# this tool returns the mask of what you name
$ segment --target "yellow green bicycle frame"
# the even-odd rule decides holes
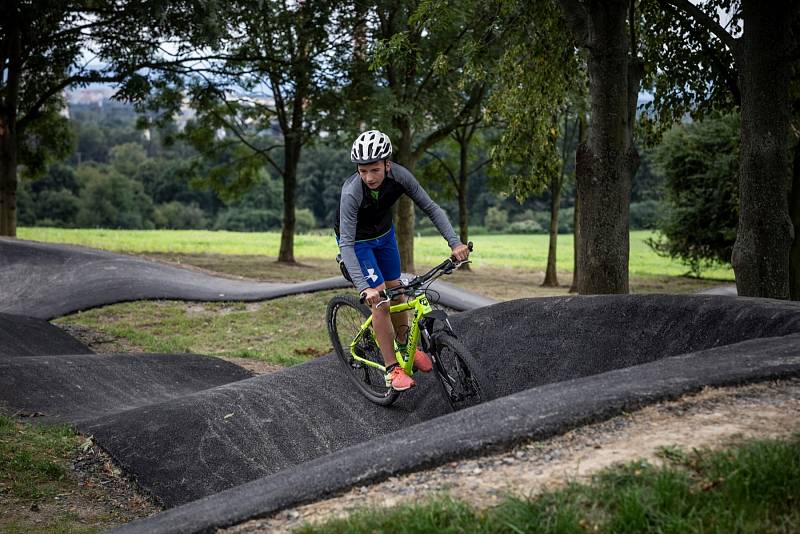
[[[420,334],[419,321],[427,314],[434,311],[426,295],[422,294],[404,303],[390,306],[390,314],[407,311],[414,310],[414,315],[412,319],[405,353],[400,353],[395,344],[395,354],[398,364],[410,377],[413,373],[413,360]],[[362,324],[358,333],[349,346],[351,355],[355,361],[378,369],[385,373],[386,369],[384,365],[361,357],[356,354],[355,349],[357,344],[369,330],[372,323],[372,315]],[[374,342],[378,344],[377,337]]]

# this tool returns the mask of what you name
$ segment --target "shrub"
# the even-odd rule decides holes
[[[630,204],[629,213],[629,222],[630,228],[634,230],[645,229],[653,229],[657,228],[663,208],[661,202],[654,200],[648,200]]]
[[[72,192],[66,189],[59,189],[57,190],[44,190],[36,196],[34,208],[39,225],[55,226],[59,227],[75,225],[77,216],[80,210],[81,203],[79,198],[75,196]]]
[[[243,232],[266,231],[280,229],[282,223],[280,214],[272,210],[241,208],[229,208],[219,214],[214,224],[214,229],[219,230],[239,231]]]
[[[306,208],[295,209],[295,233],[307,233],[317,227],[316,220],[312,211]]]
[[[81,206],[77,216],[77,224],[82,227],[92,227],[134,229],[146,229],[153,228],[152,219],[153,210],[152,199],[145,193],[141,183],[125,177],[112,170],[92,165],[85,165],[78,168],[77,175],[81,184]]]
[[[159,205],[155,208],[154,217],[154,221],[156,228],[171,229],[202,229],[207,227],[207,220],[203,211],[195,204],[189,205],[174,201]]]
[[[498,207],[490,207],[487,211],[486,215],[484,219],[484,223],[488,231],[497,233],[506,231],[508,226],[508,212]]]
[[[540,224],[533,220],[522,220],[511,223],[507,228],[507,231],[512,234],[537,234],[544,233],[544,230]]]

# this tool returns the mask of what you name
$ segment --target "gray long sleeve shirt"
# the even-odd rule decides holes
[[[444,211],[434,202],[408,169],[396,163],[392,163],[392,168],[377,191],[377,199],[356,172],[350,176],[342,187],[340,203],[335,220],[335,229],[342,257],[350,275],[359,292],[370,287],[361,271],[354,249],[356,242],[378,238],[387,233],[392,228],[392,216],[391,209],[402,194],[408,195],[423,212],[428,216],[451,248],[460,243]]]

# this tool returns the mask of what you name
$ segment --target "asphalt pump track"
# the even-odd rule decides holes
[[[350,386],[333,354],[268,375],[254,376],[232,364],[199,355],[96,355],[37,317],[48,317],[54,309],[38,289],[44,282],[53,296],[74,295],[102,278],[86,265],[86,249],[76,249],[72,259],[69,247],[51,247],[68,272],[71,260],[80,265],[66,278],[58,278],[59,265],[21,267],[35,255],[49,255],[48,246],[20,244],[36,251],[0,259],[0,309],[16,312],[0,316],[5,333],[0,339],[0,388],[0,402],[35,421],[65,421],[94,438],[139,485],[171,509],[120,528],[125,532],[206,532],[400,473],[501,449],[521,440],[547,437],[567,429],[706,387],[800,376],[800,306],[795,303],[712,295],[638,295],[523,299],[477,308],[452,316],[453,327],[488,374],[493,401],[452,414],[430,375],[389,409],[370,404]],[[100,260],[98,269],[111,263],[134,278],[143,260],[131,257],[132,268],[123,257]],[[169,266],[172,288],[183,283],[181,269]],[[9,281],[29,288],[31,299],[17,286],[9,295]],[[2,241],[2,253],[19,248]],[[107,304],[82,300],[80,307]],[[130,300],[131,293],[123,291],[120,300]],[[114,300],[108,288],[102,300]],[[198,274],[184,270],[191,282]],[[66,299],[58,305],[70,308]]]

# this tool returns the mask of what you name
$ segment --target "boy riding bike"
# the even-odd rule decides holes
[[[371,310],[374,329],[388,373],[386,379],[393,389],[400,391],[410,389],[415,382],[397,363],[394,350],[395,342],[403,349],[407,340],[408,320],[406,313],[389,314],[389,306],[381,306],[381,291],[400,285],[400,258],[392,218],[391,208],[403,193],[408,195],[431,220],[451,248],[453,257],[460,262],[468,259],[469,249],[456,235],[445,213],[428,195],[408,169],[388,160],[392,152],[391,141],[387,135],[377,130],[370,130],[359,135],[352,145],[351,161],[357,164],[357,171],[346,180],[342,188],[340,202],[335,221],[335,230],[342,259],[350,278]],[[419,371],[428,372],[431,368],[431,360],[424,352],[417,350],[413,364]]]

